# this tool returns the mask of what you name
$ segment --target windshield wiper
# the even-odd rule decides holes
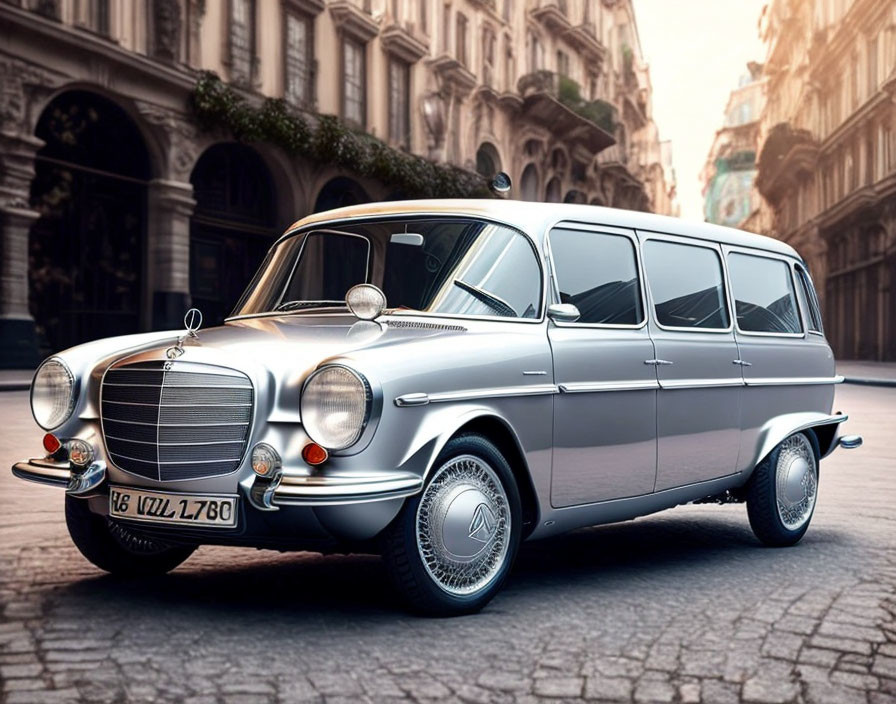
[[[506,317],[518,317],[515,310],[507,303],[498,297],[466,282],[459,279],[454,279],[453,284],[469,293],[479,300],[498,312],[499,315]]]
[[[274,309],[277,311],[286,311],[318,307],[330,307],[334,304],[341,306],[345,305],[345,301],[327,300],[294,300],[281,303]]]

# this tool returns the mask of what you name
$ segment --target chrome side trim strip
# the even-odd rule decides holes
[[[838,384],[844,381],[844,376],[835,376],[833,377],[782,377],[762,378],[746,379],[746,386],[766,386],[789,385],[811,385]]]
[[[741,377],[734,378],[712,379],[688,379],[666,380],[660,380],[659,384],[662,389],[676,390],[681,389],[713,388],[720,387],[735,387],[745,385]]]
[[[429,394],[425,393],[415,393],[403,395],[395,398],[395,405],[401,407],[426,405],[430,403],[453,402],[506,397],[545,395],[558,394],[558,386],[551,384],[543,384],[541,385],[530,385],[501,387],[473,390],[465,390],[450,392],[441,392]]]
[[[641,390],[654,390],[660,388],[659,383],[655,380],[635,380],[631,381],[589,382],[573,382],[559,385],[559,391],[562,393],[579,393],[602,392],[628,391]]]

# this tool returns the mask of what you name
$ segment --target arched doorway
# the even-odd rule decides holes
[[[191,221],[190,262],[190,286],[193,305],[202,310],[206,324],[220,324],[231,311],[264,257],[276,234],[276,196],[270,172],[257,152],[244,145],[233,143],[213,145],[200,156],[191,176],[196,204]]]
[[[522,200],[531,201],[538,201],[539,199],[537,170],[533,164],[528,164],[523,171],[520,184],[520,193]]]
[[[502,170],[500,157],[495,146],[487,142],[483,142],[479,147],[476,154],[476,169],[479,174],[488,179],[492,179],[498,173]]]
[[[370,202],[370,198],[363,188],[355,181],[346,177],[336,177],[327,182],[320,191],[315,203],[314,212],[320,212],[361,203]]]
[[[42,112],[34,134],[46,143],[37,153],[31,191],[31,204],[42,216],[32,225],[29,243],[29,279],[31,312],[34,318],[41,352],[49,353],[89,340],[141,330],[147,184],[151,176],[150,160],[143,138],[131,118],[113,102],[89,91],[72,90],[55,97]]]
[[[559,178],[555,177],[549,181],[546,190],[545,198],[546,202],[557,203],[561,202],[562,198],[562,186]]]

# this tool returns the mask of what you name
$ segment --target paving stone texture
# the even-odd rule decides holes
[[[293,554],[215,547],[203,548],[168,577],[124,581],[105,576],[82,558],[68,538],[62,513],[63,492],[14,479],[7,470],[13,461],[36,453],[41,434],[31,420],[25,391],[0,395],[0,701],[8,703],[117,702],[427,701],[526,702],[546,699],[645,702],[896,704],[896,389],[840,385],[835,408],[850,412],[849,432],[862,433],[867,444],[855,452],[838,451],[822,464],[819,503],[811,528],[800,545],[787,549],[761,548],[751,534],[743,505],[682,507],[622,524],[578,531],[552,540],[525,545],[505,591],[480,615],[446,620],[421,619],[402,613],[376,557]]]

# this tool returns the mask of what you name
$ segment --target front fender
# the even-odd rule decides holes
[[[428,412],[422,422],[417,425],[416,431],[400,464],[400,468],[418,474],[425,482],[439,454],[450,439],[463,427],[475,420],[483,418],[497,419],[513,438],[521,455],[524,456],[521,444],[512,426],[502,414],[493,408],[476,404],[462,404],[433,408]]]

